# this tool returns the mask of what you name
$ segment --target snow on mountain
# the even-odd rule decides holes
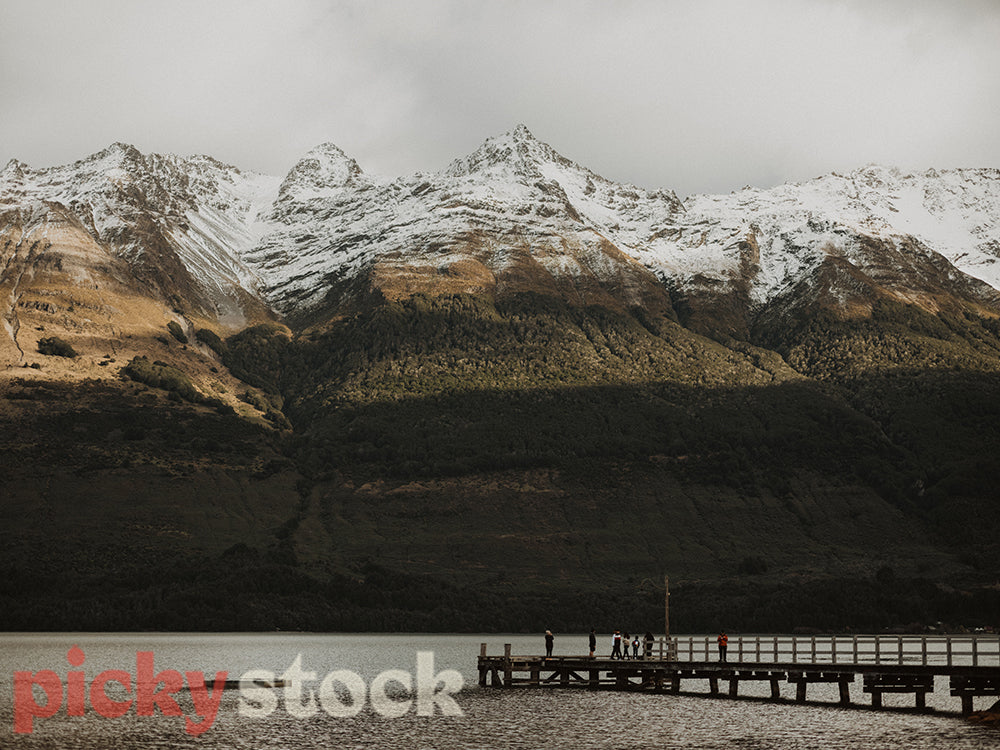
[[[859,238],[898,240],[911,236],[931,251],[941,254],[959,271],[1000,290],[1000,170],[982,169],[930,170],[922,174],[902,174],[898,170],[871,165],[845,175],[831,174],[803,184],[784,184],[769,190],[749,188],[727,195],[694,196],[685,200],[686,215],[675,227],[672,246],[696,260],[693,271],[715,276],[734,272],[739,264],[737,245],[750,235],[759,246],[759,270],[752,283],[752,298],[763,303],[790,286],[829,254],[837,254],[863,267],[866,259],[859,254]],[[651,252],[645,261],[652,266],[671,262],[677,255]],[[713,248],[716,256],[705,264],[697,249]]]
[[[184,162],[179,160],[175,163],[178,170],[188,174],[192,200],[184,207],[182,218],[166,222],[167,234],[187,269],[209,290],[220,311],[237,322],[240,315],[239,305],[234,304],[233,295],[236,290],[244,290],[258,295],[264,284],[256,270],[246,262],[245,257],[268,229],[262,216],[272,205],[279,187],[278,178],[251,173],[245,173],[205,157],[194,157]]]
[[[325,169],[309,155],[309,170],[297,165],[282,188],[282,195],[269,217],[276,228],[249,256],[269,282],[268,297],[284,312],[317,303],[330,283],[374,271],[386,286],[393,284],[404,293],[435,288],[447,278],[460,288],[464,282],[479,290],[494,290],[529,263],[556,278],[588,279],[597,283],[647,272],[636,260],[614,255],[628,243],[639,244],[644,234],[678,210],[681,204],[671,192],[650,193],[610,182],[564,158],[521,127],[487,141],[472,154],[431,175],[418,174],[388,182],[377,182],[362,174],[351,161],[347,170],[342,159],[330,161]],[[317,173],[324,189],[314,189]]]
[[[117,256],[141,265],[148,250],[148,231],[151,226],[157,228],[223,320],[229,318],[237,325],[242,314],[237,298],[248,291],[255,295],[262,285],[255,271],[243,261],[242,255],[259,241],[259,212],[274,202],[280,179],[242,171],[205,156],[183,157],[142,154],[130,145],[118,143],[70,165],[34,170],[14,160],[0,174],[0,209],[59,204],[71,210],[99,241],[111,247]]]
[[[834,255],[861,268],[889,262],[884,254],[873,259],[868,240],[880,240],[886,248],[912,237],[921,253],[946,259],[956,277],[968,275],[1000,290],[1000,170],[961,169],[910,174],[875,166],[764,190],[749,188],[726,195],[695,195],[681,202],[671,190],[650,191],[610,181],[564,158],[520,125],[434,174],[417,174],[389,181],[371,178],[336,145],[322,144],[305,155],[282,179],[246,172],[205,157],[148,156],[120,143],[71,165],[35,170],[13,160],[0,173],[0,210],[59,203],[73,211],[98,241],[109,243],[120,256],[140,264],[147,249],[138,226],[155,225],[222,316],[239,323],[239,294],[258,296],[286,315],[318,305],[337,284],[364,276],[399,295],[420,291],[496,291],[529,282],[580,289],[603,285],[639,304],[647,276],[676,288],[744,283],[752,302],[763,304],[794,285]]]
[[[366,181],[362,171],[355,160],[347,156],[340,148],[333,144],[327,143],[316,147],[308,153],[295,165],[282,182],[278,195],[278,199],[289,199],[301,201],[333,195],[349,187],[358,187]]]
[[[347,185],[298,209],[297,221],[284,214],[285,227],[265,240],[256,252],[267,250],[270,297],[285,311],[321,299],[324,283],[351,277],[377,265],[434,268],[443,273],[453,264],[472,259],[495,277],[512,268],[527,247],[533,259],[555,276],[576,277],[587,274],[609,278],[627,267],[626,258],[680,289],[710,281],[725,285],[745,279],[751,300],[761,305],[792,286],[833,253],[864,269],[873,262],[862,238],[916,238],[930,253],[939,253],[960,271],[1000,289],[998,230],[1000,191],[996,170],[960,170],[911,176],[877,166],[766,190],[750,188],[727,195],[690,197],[683,203],[670,191],[651,191],[611,182],[563,157],[519,125],[433,175],[416,175],[380,185],[368,179],[349,189]],[[623,257],[608,256],[609,245]]]

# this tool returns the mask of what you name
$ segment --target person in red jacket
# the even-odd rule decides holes
[[[720,662],[727,662],[727,655],[728,637],[724,631],[722,631],[717,638]]]

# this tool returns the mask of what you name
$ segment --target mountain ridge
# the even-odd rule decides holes
[[[741,295],[744,317],[799,283],[833,254],[859,267],[907,268],[896,245],[907,236],[918,240],[908,252],[945,259],[963,301],[996,300],[972,279],[1000,288],[1000,171],[989,169],[929,171],[915,175],[871,165],[844,175],[834,173],[807,182],[680,200],[671,190],[648,191],[607,180],[563,157],[520,125],[435,173],[382,180],[371,178],[337,146],[327,143],[310,150],[283,178],[258,175],[203,157],[144,156],[128,144],[115,144],[73,164],[34,171],[13,159],[0,176],[0,198],[7,207],[59,203],[76,214],[97,240],[119,241],[136,215],[145,212],[222,315],[233,315],[247,295],[287,316],[324,303],[333,284],[369,275],[393,294],[420,291],[493,291],[518,287],[527,274],[547,286],[586,276],[596,290],[623,273],[641,286],[652,276],[677,296]],[[905,273],[886,287],[902,299],[920,297]],[[121,256],[138,255],[141,248],[125,240],[114,251]],[[871,240],[878,240],[880,258],[872,258]],[[642,303],[643,294],[624,300],[626,304]]]
[[[556,601],[602,616],[614,627],[663,606],[647,584],[668,572],[685,590],[690,627],[714,628],[738,595],[743,627],[864,627],[948,621],[957,610],[979,624],[1000,619],[996,593],[1000,424],[1000,303],[994,277],[1000,210],[997,169],[910,173],[872,166],[795,185],[686,198],[605,180],[517,127],[434,173],[377,179],[333,143],[316,146],[280,177],[250,173],[206,157],[151,156],[119,143],[74,164],[40,170],[10,161],[0,177],[0,455],[12,471],[0,479],[0,600],[9,627],[183,627],[185,611],[223,627],[482,627],[482,612],[510,611],[509,627],[577,621],[551,609]],[[856,610],[845,590],[884,598]],[[111,539],[123,560],[96,559]],[[48,578],[24,567],[36,559]],[[241,579],[266,582],[250,592]]]

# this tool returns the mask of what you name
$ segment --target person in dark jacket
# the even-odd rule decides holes
[[[546,657],[551,657],[553,649],[554,641],[554,637],[551,631],[546,630],[545,634],[546,652]]]
[[[590,631],[589,640],[589,644],[590,658],[594,658],[596,649],[596,642],[597,644],[595,628]]]

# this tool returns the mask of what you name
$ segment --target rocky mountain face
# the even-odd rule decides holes
[[[193,605],[220,627],[396,627],[495,628],[470,616],[511,594],[511,580],[540,598],[504,627],[532,627],[558,589],[568,608],[599,599],[611,627],[639,600],[660,608],[649,580],[687,581],[692,628],[717,628],[718,601],[738,602],[745,628],[788,628],[742,586],[785,602],[800,580],[823,581],[802,605],[864,628],[943,618],[961,605],[971,619],[1000,616],[994,589],[1000,515],[993,493],[1000,471],[1000,169],[965,169],[909,174],[874,166],[771,189],[686,197],[614,183],[563,157],[520,126],[433,174],[375,179],[332,143],[315,147],[282,178],[249,173],[205,157],[147,156],[122,143],[70,165],[35,170],[14,160],[0,174],[0,406],[4,537],[0,604],[19,615],[7,627],[159,627]],[[877,607],[859,616],[842,599],[874,598],[884,588],[909,591],[883,623]],[[263,589],[220,571],[192,600],[192,570],[254,570]],[[94,558],[92,546],[107,537],[128,552],[127,563]],[[67,619],[69,595],[86,596],[92,620]],[[45,571],[78,570],[63,583],[20,565],[33,554]],[[290,598],[280,618],[261,597],[273,589]],[[238,623],[226,613],[238,604],[254,616]],[[124,615],[122,621],[101,619],[107,606]],[[124,582],[111,595],[100,581]]]
[[[907,175],[877,166],[768,190],[749,188],[724,196],[693,196],[682,201],[671,191],[650,191],[609,181],[563,157],[519,126],[437,173],[382,181],[370,177],[337,147],[327,143],[311,151],[281,179],[243,172],[205,157],[146,156],[121,143],[72,165],[36,170],[13,160],[0,175],[5,274],[8,283],[22,259],[17,248],[34,247],[32,264],[48,264],[50,227],[70,225],[88,235],[69,243],[98,245],[104,253],[88,263],[90,275],[102,275],[106,265],[124,264],[137,293],[235,331],[272,310],[293,320],[336,311],[349,294],[374,287],[390,299],[458,292],[498,295],[530,290],[558,296],[575,304],[599,304],[620,310],[640,306],[660,312],[675,306],[693,327],[745,337],[752,320],[776,300],[787,306],[817,304],[854,315],[870,308],[873,295],[886,295],[933,311],[964,305],[995,311],[1000,299],[1000,171],[973,169]]]

